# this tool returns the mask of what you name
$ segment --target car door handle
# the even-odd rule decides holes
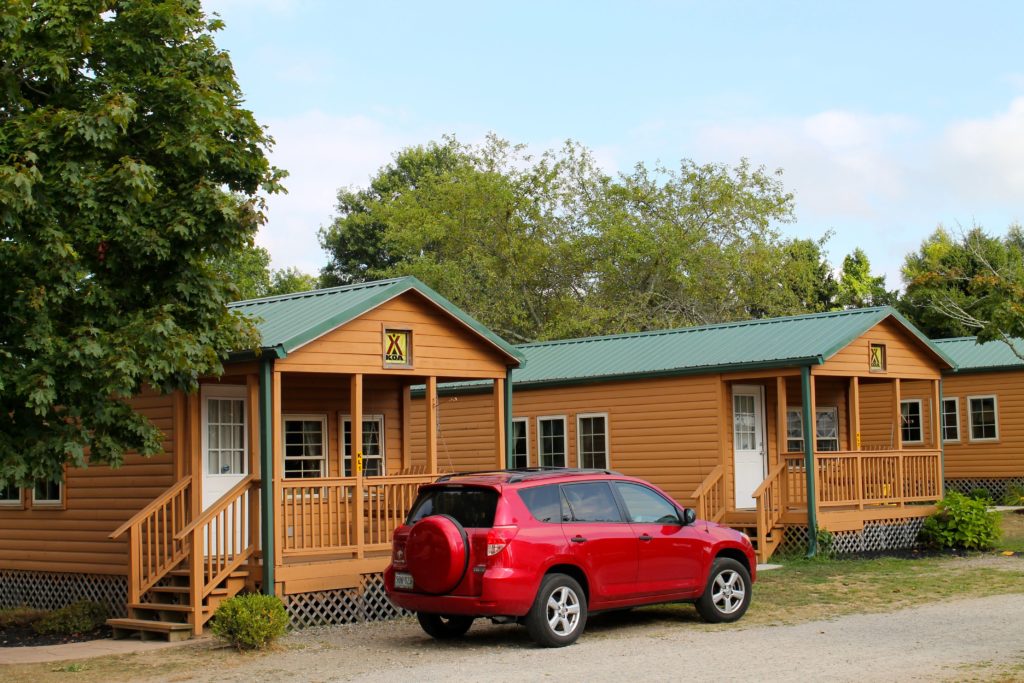
[[[570,540],[574,543],[583,543],[587,541],[587,539],[579,535],[577,535]]]
[[[651,536],[645,533],[638,537],[640,541],[648,542],[652,540]]]

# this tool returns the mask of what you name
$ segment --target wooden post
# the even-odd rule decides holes
[[[192,482],[191,491],[191,506],[189,521],[198,518],[201,512],[202,479],[204,470],[203,455],[201,451],[201,404],[200,391],[188,396],[188,414],[189,444]]]
[[[402,471],[409,472],[412,466],[411,431],[411,412],[412,408],[411,395],[411,385],[405,383],[402,387],[401,409],[402,437]]]
[[[781,376],[776,378],[777,406],[777,455],[776,462],[781,462],[785,454],[788,450],[788,410],[786,390],[787,383],[785,377]]]
[[[356,551],[356,558],[364,558],[365,523],[364,516],[364,499],[362,469],[363,405],[363,376],[360,372],[352,375],[350,382],[350,410],[351,414],[350,431],[350,445],[351,471],[355,479],[353,495],[354,499],[355,537]]]
[[[426,418],[426,449],[427,469],[429,474],[436,475],[438,471],[437,452],[437,378],[433,376],[428,376],[426,384],[425,400]]]
[[[494,413],[496,442],[497,448],[497,469],[503,469],[509,466],[507,461],[506,446],[505,413],[505,378],[496,378],[493,382],[493,392],[495,412]]]
[[[267,474],[273,476],[274,524],[275,533],[280,534],[280,538],[275,538],[274,549],[274,556],[273,560],[276,568],[283,565],[283,551],[284,543],[283,539],[287,532],[283,515],[283,460],[284,462],[282,424],[282,372],[275,370],[273,374],[272,387],[271,414],[270,418],[272,438],[273,464],[273,472]],[[269,561],[268,557],[263,561]]]
[[[860,421],[860,408],[859,377],[851,377],[850,384],[850,404],[849,408],[850,412],[850,450],[861,451],[862,447],[860,432],[861,432]]]
[[[203,561],[204,557],[203,548],[203,539],[201,535],[202,526],[196,526],[191,532],[191,546],[193,551],[189,559],[190,581],[190,595],[189,599],[191,610],[189,617],[189,621],[193,628],[194,635],[201,635],[203,628],[202,602],[203,598],[204,580]]]
[[[904,471],[903,448],[902,432],[901,385],[900,378],[895,378],[893,384],[893,398],[895,418],[895,441],[897,453],[897,466],[896,481],[893,483],[894,489],[890,494],[895,496],[900,507],[904,507],[903,493]]]
[[[930,414],[934,439],[934,448],[939,450],[942,446],[942,430],[941,426],[942,414],[942,401],[940,393],[940,381],[937,379],[932,381],[932,401],[933,407]]]

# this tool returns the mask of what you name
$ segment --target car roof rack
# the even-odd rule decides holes
[[[578,475],[582,476],[599,474],[618,475],[618,472],[607,469],[577,468],[569,468],[549,466],[540,466],[536,467],[514,468],[499,470],[490,470],[452,473],[443,475],[435,479],[437,483],[446,482],[456,477],[464,477],[490,475],[508,475],[507,483],[516,483],[529,479],[545,477]]]

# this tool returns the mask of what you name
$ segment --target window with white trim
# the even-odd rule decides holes
[[[578,414],[577,419],[577,463],[579,468],[604,469],[609,469],[608,422],[607,414]]]
[[[528,425],[529,423],[527,418],[515,418],[512,422],[512,449],[511,460],[513,468],[524,468],[529,467],[529,442]]]
[[[245,386],[227,385],[208,385],[203,387],[206,430],[204,447],[206,452],[207,473],[213,475],[246,475],[247,466],[246,459],[247,443]]]
[[[901,400],[900,408],[901,412],[901,432],[902,442],[906,444],[923,443],[922,402],[918,399]]]
[[[45,481],[38,481],[32,491],[32,503],[33,507],[61,507],[63,504],[63,486],[61,482]]]
[[[538,428],[538,464],[542,467],[566,467],[566,416],[546,416],[537,418]]]
[[[942,435],[943,441],[950,442],[956,442],[960,440],[959,425],[959,399],[955,397],[953,398],[943,398],[942,402],[941,423]]]
[[[833,406],[816,407],[816,434],[817,452],[834,452],[839,450],[839,427],[837,407]],[[803,412],[801,406],[787,408],[787,451],[792,452],[802,452],[804,448],[803,427]]]
[[[362,448],[363,465],[362,476],[383,476],[385,472],[384,449],[384,415],[363,415]],[[344,476],[353,476],[351,457],[351,416],[342,416]]]
[[[12,483],[4,485],[0,485],[0,507],[11,508],[23,508],[23,493],[21,488]]]
[[[995,395],[975,396],[968,397],[969,406],[968,410],[970,441],[989,441],[998,439],[998,423],[997,400]]]
[[[283,419],[284,427],[284,478],[320,478],[328,476],[327,459],[327,415],[284,415]]]

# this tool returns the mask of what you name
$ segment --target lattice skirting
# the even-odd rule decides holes
[[[392,604],[386,596],[382,573],[363,574],[359,588],[339,589],[287,595],[283,598],[293,628],[301,628],[326,625],[386,620],[411,614]]]
[[[126,612],[127,582],[124,576],[99,575],[71,573],[55,573],[0,569],[0,608],[10,608],[23,606],[46,610],[58,609],[80,600],[89,600],[107,605],[112,616],[123,616]]]
[[[986,489],[991,497],[997,503],[1007,492],[1011,486],[1017,486],[1024,487],[1024,477],[1008,477],[1006,478],[979,478],[957,479],[945,479],[945,486],[947,491],[954,491],[966,495],[977,489]]]
[[[836,554],[847,554],[866,553],[909,548],[916,545],[917,538],[925,518],[894,519],[866,522],[863,530],[834,532],[832,551]],[[806,551],[808,539],[808,531],[806,526],[791,526],[786,528],[786,533],[777,552],[784,554],[799,554]]]

